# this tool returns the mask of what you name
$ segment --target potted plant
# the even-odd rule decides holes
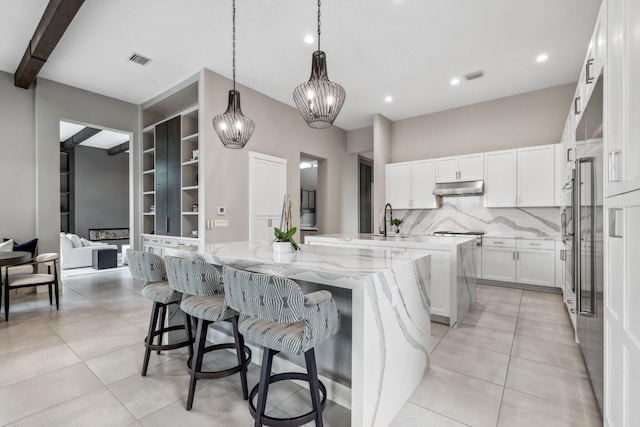
[[[394,218],[391,220],[391,224],[395,226],[395,232],[398,234],[400,231],[399,226],[403,223],[403,219],[398,218]]]
[[[293,238],[298,228],[292,226],[292,202],[289,195],[284,196],[282,211],[280,228],[274,227],[275,240],[273,243],[273,251],[276,253],[289,253],[300,249],[300,248]]]

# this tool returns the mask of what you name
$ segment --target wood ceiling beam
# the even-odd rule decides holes
[[[129,141],[126,142],[118,145],[107,150],[108,155],[111,156],[117,155],[125,152],[130,149],[129,148]]]
[[[101,130],[88,127],[86,127],[81,130],[75,134],[64,141],[61,142],[61,148],[68,149],[72,148],[102,131]]]
[[[41,69],[44,65],[55,48],[78,11],[84,2],[84,0],[50,0],[29,44],[14,75],[14,80],[15,86],[27,89],[32,85]]]

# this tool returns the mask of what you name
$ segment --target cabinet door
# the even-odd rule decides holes
[[[516,282],[519,283],[547,286],[551,287],[555,285],[555,250],[551,249],[538,249],[518,248],[516,256],[517,261],[516,274]]]
[[[500,281],[515,282],[516,278],[516,272],[515,249],[511,248],[503,248],[499,247],[483,246],[482,253],[482,275],[483,279],[496,280]]]
[[[564,176],[563,149],[562,144],[554,144],[554,206],[560,206],[563,204],[562,197],[563,193],[562,189],[565,183]]]
[[[518,149],[517,171],[518,203],[519,206],[554,206],[554,145],[545,145],[543,146],[530,147]]]
[[[454,182],[458,181],[458,157],[449,157],[447,158],[443,158],[435,159],[436,165],[436,182],[439,183]]]
[[[160,235],[166,235],[168,226],[167,217],[168,217],[167,208],[168,165],[167,164],[168,153],[167,138],[167,122],[158,124],[155,128],[155,204],[155,234]]]
[[[286,192],[287,172],[287,160],[254,152],[249,152],[249,239],[257,241],[273,241],[273,227],[280,227],[280,218],[284,196]]]
[[[433,195],[433,191],[435,183],[435,162],[432,160],[419,161],[411,162],[411,185],[412,189],[411,206],[414,209],[427,209],[436,208],[436,196]]]
[[[516,150],[503,150],[505,151],[490,152],[485,154],[485,177],[484,202],[486,207],[516,207],[516,180],[516,163],[517,154]]]
[[[407,209],[411,208],[411,166],[410,162],[405,162],[401,163],[386,164],[386,202],[391,204],[394,209]]]
[[[562,289],[564,293],[564,291],[566,260],[566,253],[564,243],[558,240],[555,244],[555,287]]]
[[[181,200],[181,117],[177,116],[167,122],[167,206],[168,228],[165,235],[174,236],[181,236],[181,209],[182,205]]]
[[[255,216],[252,221],[252,230],[251,241],[268,242],[272,242],[275,240],[274,231],[274,227],[280,227],[280,216],[264,217],[259,217]]]
[[[458,181],[473,181],[482,180],[484,175],[484,162],[483,153],[473,154],[459,156],[459,160],[458,164],[459,166]]]

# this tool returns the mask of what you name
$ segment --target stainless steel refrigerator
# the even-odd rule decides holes
[[[602,409],[603,389],[603,233],[603,152],[602,130],[603,116],[602,77],[596,84],[593,93],[576,130],[576,157],[574,187],[573,216],[574,221],[573,254],[577,317],[576,322],[578,341],[598,404]]]

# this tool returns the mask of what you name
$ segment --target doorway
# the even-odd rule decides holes
[[[359,233],[372,233],[373,225],[373,214],[372,207],[374,206],[373,199],[373,159],[364,154],[359,156],[359,170],[358,174],[359,186]]]
[[[123,250],[129,246],[130,219],[132,216],[130,202],[130,189],[131,185],[129,145],[131,137],[129,132],[107,129],[88,124],[60,120],[60,232],[72,234],[89,242],[84,245],[101,242],[116,246],[118,250],[118,257],[120,262]],[[75,257],[67,255],[63,260],[62,268],[90,267],[90,265],[77,265],[73,261]],[[68,249],[68,244],[60,249],[61,253]],[[84,264],[89,264],[85,259]]]

